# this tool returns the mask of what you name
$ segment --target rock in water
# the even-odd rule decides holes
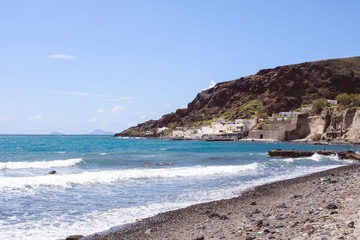
[[[77,240],[85,237],[82,235],[72,235],[70,236],[69,236],[65,239],[68,240]]]
[[[58,173],[54,170],[51,171],[46,174],[54,174]]]

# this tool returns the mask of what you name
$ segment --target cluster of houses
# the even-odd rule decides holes
[[[219,119],[213,122],[209,125],[205,125],[200,128],[194,129],[195,128],[187,129],[183,127],[178,127],[174,130],[172,132],[170,139],[181,140],[179,139],[190,140],[212,140],[216,141],[227,140],[237,140],[245,137],[259,139],[265,138],[268,139],[286,140],[286,132],[294,128],[297,120],[297,116],[301,113],[310,111],[304,107],[300,112],[280,112],[269,118],[266,125],[259,124],[264,120],[262,119],[237,119],[234,121],[227,121],[224,119]],[[327,100],[330,105],[337,105],[337,100]],[[166,127],[162,127],[157,130],[157,134],[169,128]]]
[[[263,121],[263,119],[254,118],[256,119],[237,119],[234,121],[227,121],[224,119],[219,119],[213,122],[209,125],[205,125],[200,128],[194,129],[195,128],[187,129],[183,127],[179,127],[172,131],[171,139],[179,140],[182,139],[187,140],[185,139],[212,140],[216,141],[223,140],[234,140],[243,138],[248,136],[251,131],[256,128],[259,123]],[[270,119],[275,122],[284,121],[288,121],[301,112],[281,112],[275,116]],[[158,129],[158,133],[168,129],[167,127],[163,127]]]

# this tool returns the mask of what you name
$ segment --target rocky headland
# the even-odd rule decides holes
[[[319,98],[332,99],[342,93],[352,94],[360,92],[360,56],[351,58],[334,59],[296,64],[261,70],[257,74],[230,81],[218,83],[212,88],[200,92],[193,101],[188,104],[187,108],[179,109],[172,113],[164,115],[161,119],[148,121],[118,133],[114,136],[138,136],[157,137],[162,136],[155,130],[164,127],[173,128],[177,126],[193,126],[200,125],[209,120],[221,118],[232,120],[239,118],[253,118],[257,116],[271,115],[283,111],[292,111],[298,109],[305,104],[311,104],[314,100]],[[338,130],[347,132],[341,135],[346,139],[359,138],[358,131],[358,123],[359,111],[352,109],[336,112],[330,109],[328,113],[321,115],[309,115],[307,119],[304,118],[304,126],[296,130],[292,135],[300,137],[317,136],[319,132],[326,133],[323,128],[332,125]],[[341,120],[343,124],[338,124]],[[348,129],[351,125],[352,129]]]

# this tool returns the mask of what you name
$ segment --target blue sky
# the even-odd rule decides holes
[[[184,107],[201,91],[213,83],[231,80],[256,73],[260,69],[314,60],[360,56],[359,1],[267,1],[213,1],[209,0],[185,1],[106,1],[74,0],[50,1],[27,1],[5,0],[0,2],[0,134],[46,134],[54,130],[66,133],[87,133],[99,128],[109,131],[118,132],[144,121],[159,118],[163,115]]]

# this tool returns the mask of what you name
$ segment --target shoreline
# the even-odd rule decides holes
[[[113,227],[114,231],[109,230],[106,234],[93,234],[83,238],[88,240],[135,239],[198,239],[296,239],[333,239],[338,236],[334,239],[357,239],[360,235],[360,213],[356,213],[360,206],[360,192],[356,186],[360,186],[360,164],[353,164],[286,180],[264,184],[245,191],[237,197],[193,205],[188,207],[158,214],[135,223],[126,225],[122,227]]]

